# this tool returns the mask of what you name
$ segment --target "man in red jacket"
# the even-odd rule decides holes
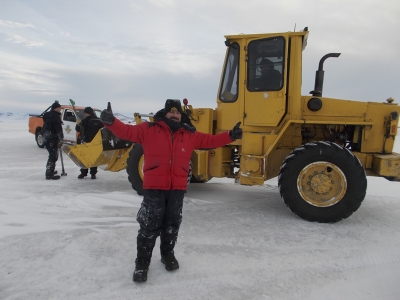
[[[146,281],[153,250],[157,237],[160,236],[161,262],[165,265],[165,269],[169,271],[178,269],[179,265],[174,255],[174,247],[177,241],[178,233],[182,218],[182,210],[184,195],[186,191],[190,160],[193,149],[206,148],[217,148],[228,144],[237,139],[242,138],[242,130],[239,122],[232,130],[215,135],[197,132],[187,115],[183,112],[180,100],[167,99],[164,109],[157,112],[154,117],[154,122],[145,122],[134,126],[124,124],[113,116],[112,112],[104,109],[99,119],[119,138],[137,143],[142,145],[144,156],[143,179],[144,197],[136,219],[140,226],[137,238],[137,257],[135,261],[135,270],[133,276],[133,281],[140,282]]]

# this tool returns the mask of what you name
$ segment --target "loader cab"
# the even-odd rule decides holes
[[[231,42],[228,49],[225,64],[219,95],[219,100],[224,103],[232,103],[238,101],[242,103],[238,106],[243,110],[243,125],[258,126],[276,126],[282,118],[285,112],[286,99],[284,90],[286,85],[284,78],[286,71],[285,67],[286,51],[286,38],[282,36],[272,36],[272,37],[249,39],[244,38]]]
[[[218,107],[217,112],[219,125],[217,129],[227,129],[234,124],[233,117],[242,121],[242,126],[271,127],[280,126],[288,111],[290,95],[300,95],[301,79],[301,53],[303,49],[303,39],[307,32],[289,32],[285,33],[226,36],[227,49],[218,97]]]

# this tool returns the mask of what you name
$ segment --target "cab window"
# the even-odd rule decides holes
[[[238,96],[238,79],[239,73],[238,75],[239,67],[239,47],[238,43],[234,43],[229,46],[229,50],[226,59],[225,66],[222,83],[220,89],[219,97],[220,101],[225,102],[233,102],[237,100]]]
[[[282,37],[274,37],[265,39],[257,40],[250,42],[248,46],[248,57],[247,80],[247,87],[249,91],[273,91],[282,89],[284,77],[284,65],[285,39]]]
[[[76,122],[76,117],[73,111],[68,109],[65,109],[63,120],[65,121]]]

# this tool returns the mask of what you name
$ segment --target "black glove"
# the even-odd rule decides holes
[[[112,125],[114,121],[115,118],[112,112],[107,110],[103,110],[101,113],[100,118],[101,122],[102,122],[107,125]]]
[[[232,140],[241,139],[243,134],[242,131],[243,130],[239,127],[241,123],[242,122],[238,122],[230,132],[229,130],[229,135]]]

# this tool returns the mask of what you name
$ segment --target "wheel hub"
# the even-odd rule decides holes
[[[310,184],[311,187],[313,191],[317,193],[322,194],[329,192],[332,188],[332,183],[328,176],[324,174],[315,174],[317,175],[311,177]]]
[[[324,207],[333,205],[340,201],[345,195],[347,188],[347,181],[345,176],[341,169],[332,163],[322,161],[312,163],[304,167],[299,174],[297,182],[298,191],[304,200],[314,206],[320,207]]]

